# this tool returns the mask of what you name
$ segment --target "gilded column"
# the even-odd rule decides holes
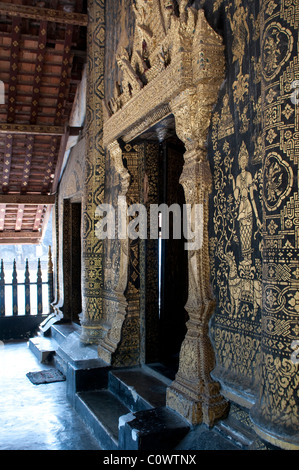
[[[201,10],[200,10],[193,39],[192,54],[192,85],[171,101],[170,105],[175,118],[176,133],[185,145],[184,166],[180,181],[184,189],[186,203],[191,209],[191,214],[187,214],[192,232],[196,234],[194,246],[188,246],[188,298],[185,308],[189,316],[186,335],[181,347],[179,367],[175,380],[167,390],[167,405],[182,415],[192,424],[204,423],[211,426],[228,412],[228,404],[220,392],[220,384],[211,378],[211,373],[215,365],[215,356],[209,336],[209,321],[215,309],[215,300],[211,288],[208,227],[209,213],[209,197],[212,187],[212,177],[208,160],[206,143],[212,112],[224,75],[224,57],[222,40],[208,25]]]
[[[175,118],[177,134],[185,144],[186,152],[184,156],[185,162],[180,180],[184,188],[186,202],[191,208],[191,224],[193,231],[200,234],[197,245],[188,251],[188,266],[189,276],[188,299],[185,308],[188,313],[187,332],[181,347],[179,369],[175,380],[167,390],[167,405],[181,414],[192,424],[197,424],[203,422],[210,426],[225,414],[228,408],[226,400],[221,396],[219,383],[212,380],[210,374],[215,366],[215,358],[213,349],[209,336],[209,321],[215,307],[215,300],[212,294],[210,280],[208,226],[209,208],[208,204],[212,181],[205,145],[205,140],[210,120],[212,104],[216,95],[214,89],[211,94],[211,85],[203,84],[184,92],[171,103]]]
[[[105,154],[102,143],[103,125],[103,107],[102,102],[104,95],[104,62],[105,40],[105,9],[103,0],[89,0],[88,5],[88,17],[89,15],[87,42],[88,75],[87,96],[86,125],[86,138],[87,146],[85,158],[84,190],[83,199],[82,256],[82,305],[81,324],[82,328],[81,339],[82,343],[97,343],[105,334],[105,329],[101,323],[103,308],[102,304],[103,270],[102,266],[103,248],[103,242],[95,236],[95,225],[97,221],[95,217],[96,207],[103,202],[104,194]]]
[[[128,303],[124,294],[128,280],[129,240],[127,234],[126,197],[129,185],[130,175],[123,165],[122,156],[122,150],[116,140],[107,147],[107,157],[109,164],[109,171],[107,168],[107,202],[115,211],[115,232],[113,237],[109,236],[105,241],[104,279],[103,298],[103,321],[107,334],[100,340],[98,348],[99,357],[109,364],[113,364],[113,356],[121,339],[122,333],[122,327],[126,316]]]
[[[299,344],[299,270],[298,251],[299,229],[298,220],[299,212],[298,189],[299,102],[296,82],[299,78],[298,56],[298,5],[282,0],[279,9],[266,8],[261,0],[261,40],[263,135],[264,147],[263,166],[263,292],[261,345],[262,351],[262,358],[260,366],[260,383],[258,399],[251,412],[256,431],[261,437],[277,446],[287,449],[299,449],[299,396],[298,391],[299,381],[297,348]]]

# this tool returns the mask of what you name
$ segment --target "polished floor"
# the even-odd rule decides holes
[[[26,376],[27,373],[48,368],[52,366],[39,363],[24,341],[5,342],[0,342],[0,450],[100,450],[97,443],[83,423],[81,419],[68,402],[66,396],[66,382],[59,382],[34,386]]]

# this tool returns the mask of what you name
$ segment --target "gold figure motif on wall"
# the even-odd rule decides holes
[[[254,214],[257,222],[258,228],[261,229],[262,225],[259,218],[253,192],[254,188],[253,180],[251,174],[247,169],[249,158],[248,152],[245,144],[243,140],[238,159],[240,169],[241,171],[235,181],[232,175],[234,197],[238,208],[238,219],[240,227],[240,236],[241,250],[243,257],[242,263],[246,265],[251,263],[252,238],[253,226],[253,214]]]
[[[232,116],[229,105],[229,97],[227,92],[224,96],[223,101],[223,107],[221,113],[219,126],[218,131],[218,139],[221,139],[233,134],[234,134],[234,124]]]
[[[242,67],[245,50],[245,48],[250,36],[250,34],[247,22],[248,16],[248,12],[247,8],[244,8],[241,0],[235,0],[234,3],[235,6],[233,16],[229,11],[229,6],[226,7],[227,16],[231,27],[233,38],[232,48],[233,62],[239,62],[239,72],[238,77],[242,75]]]

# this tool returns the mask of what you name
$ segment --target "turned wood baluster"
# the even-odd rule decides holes
[[[17,274],[16,265],[16,261],[14,258],[13,264],[12,283],[12,291],[13,295],[12,300],[13,316],[17,316],[18,314],[18,287]]]
[[[40,259],[38,259],[37,279],[37,315],[42,315],[43,310],[42,291],[42,276]]]
[[[30,279],[29,268],[28,259],[26,259],[25,272],[25,277],[24,281],[25,287],[25,315],[30,315]]]

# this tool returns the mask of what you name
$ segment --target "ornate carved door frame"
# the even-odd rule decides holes
[[[120,178],[120,194],[126,195],[129,184],[129,174],[123,165],[119,139],[129,142],[169,114],[174,114],[177,137],[185,144],[184,165],[180,181],[184,188],[186,204],[201,204],[203,208],[202,248],[188,252],[188,269],[189,275],[188,300],[185,308],[189,315],[186,335],[181,348],[179,368],[176,378],[167,391],[167,405],[182,415],[192,424],[204,423],[211,425],[227,411],[227,403],[220,394],[220,385],[211,379],[210,373],[214,367],[214,352],[209,338],[208,327],[215,305],[210,283],[208,225],[209,210],[208,205],[212,182],[211,173],[207,159],[206,142],[213,107],[217,99],[219,89],[224,77],[224,49],[221,37],[213,31],[205,19],[203,11],[185,7],[187,2],[181,1],[179,14],[155,8],[158,2],[144,4],[141,0],[136,2],[136,24],[133,53],[130,59],[125,51],[117,60],[123,72],[122,93],[118,92],[110,103],[111,114],[104,124],[104,145]],[[124,293],[127,281],[128,251],[128,241],[119,240],[120,264],[115,267],[112,274],[117,281],[113,299],[107,297],[104,303],[107,311],[104,315],[107,333],[99,344],[99,356],[110,364],[122,334],[127,334],[123,329],[127,305]]]

